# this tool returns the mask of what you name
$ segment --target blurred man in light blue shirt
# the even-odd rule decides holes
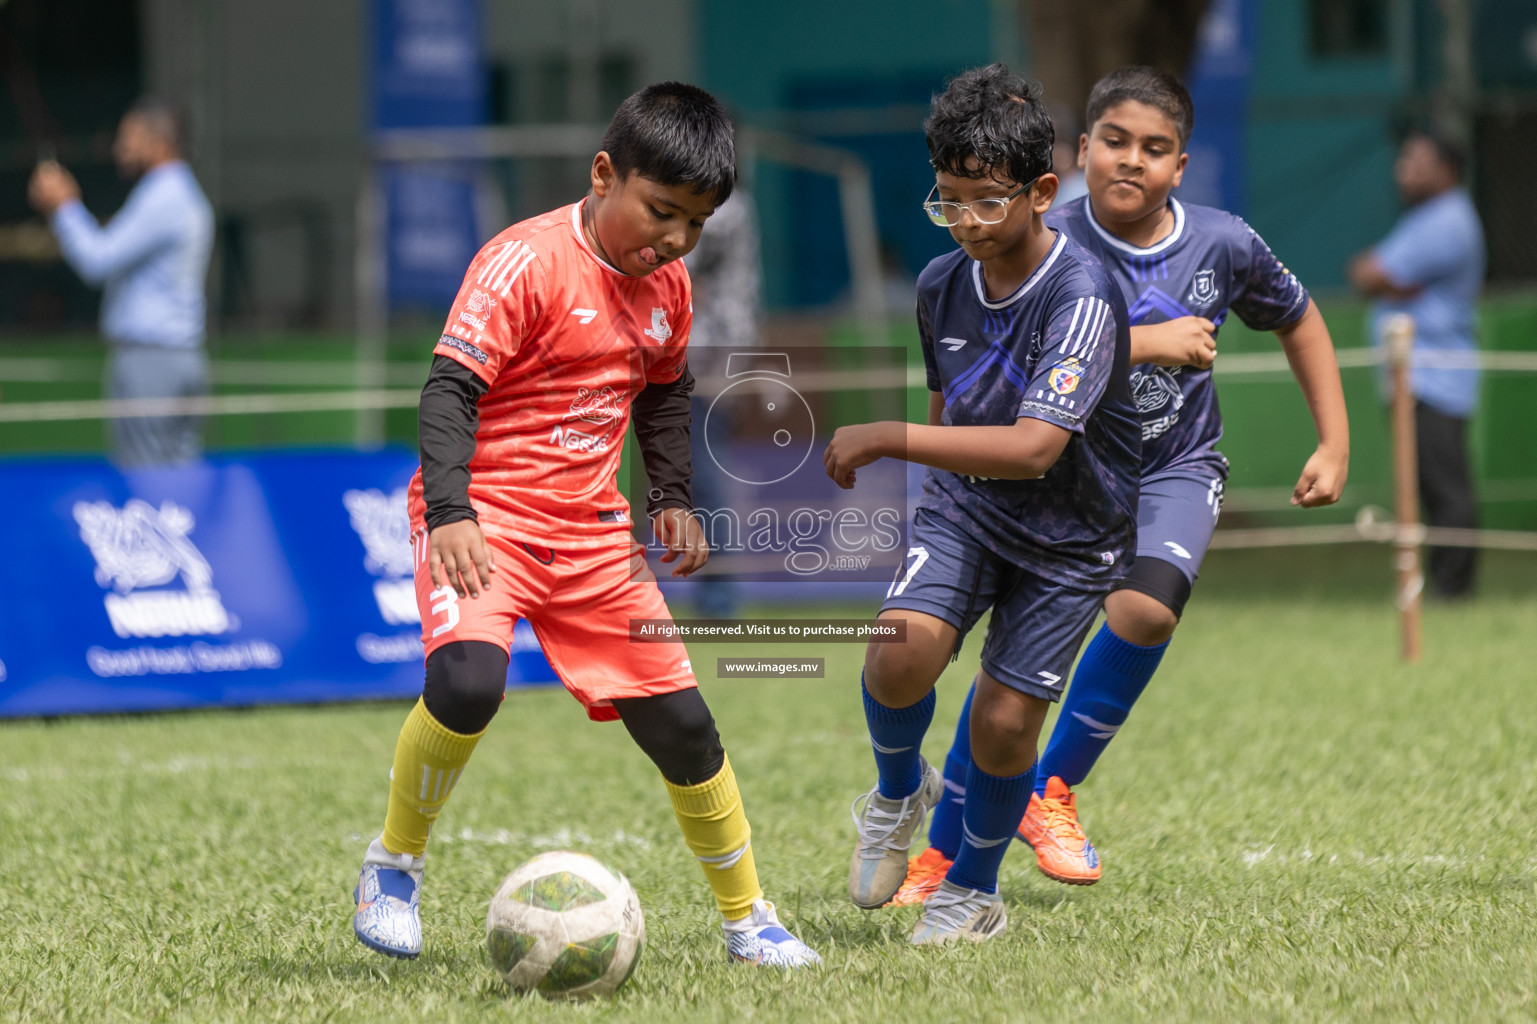
[[[83,206],[78,185],[70,173],[52,160],[39,164],[28,187],[32,204],[48,219],[67,262],[89,284],[102,286],[101,329],[110,346],[105,388],[110,398],[170,398],[203,395],[208,385],[205,284],[213,238],[213,212],[183,156],[176,112],[161,102],[142,99],[124,116],[112,152],[122,174],[139,178],[126,203],[104,227]],[[110,432],[114,454],[122,465],[160,465],[197,459],[201,452],[201,418],[190,416],[155,416],[111,420]]]
[[[1460,187],[1464,159],[1460,148],[1433,134],[1416,132],[1405,140],[1395,165],[1395,180],[1407,208],[1384,241],[1353,259],[1348,274],[1356,289],[1377,299],[1373,309],[1372,331],[1375,344],[1383,345],[1382,324],[1387,316],[1403,312],[1414,318],[1416,355],[1476,352],[1476,306],[1485,273],[1485,249],[1482,225],[1469,195]],[[1478,521],[1466,440],[1467,423],[1477,404],[1479,377],[1477,369],[1438,367],[1434,365],[1414,365],[1410,383],[1415,394],[1419,483],[1426,521],[1430,525],[1473,529]],[[1475,571],[1474,548],[1432,548],[1428,562],[1433,591],[1443,597],[1461,597],[1471,592]]]

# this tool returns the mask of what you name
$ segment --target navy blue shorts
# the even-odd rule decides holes
[[[926,509],[918,509],[912,522],[911,544],[880,610],[902,609],[923,612],[947,622],[964,637],[990,607],[992,614],[981,656],[982,667],[996,680],[1031,696],[1053,701],[1060,699],[1077,652],[1103,604],[1104,592],[1083,590],[1046,579],[997,556],[959,528]]]
[[[1224,482],[1222,477],[1212,474],[1204,476],[1176,476],[1162,475],[1141,480],[1137,519],[1137,559],[1156,558],[1177,566],[1190,584],[1194,583],[1211,540],[1222,504]]]

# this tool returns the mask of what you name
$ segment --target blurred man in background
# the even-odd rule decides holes
[[[1447,353],[1473,353],[1476,349],[1476,305],[1485,272],[1485,250],[1482,226],[1472,200],[1461,185],[1465,157],[1459,146],[1430,132],[1416,132],[1405,139],[1394,167],[1395,180],[1406,209],[1383,242],[1352,259],[1347,274],[1355,289],[1374,298],[1373,337],[1381,346],[1383,318],[1398,313],[1410,314],[1415,324],[1415,352],[1430,357],[1412,368],[1411,379],[1415,397],[1419,486],[1426,524],[1435,527],[1476,528],[1477,512],[1466,440],[1467,424],[1477,403],[1478,370],[1435,366],[1435,356]],[[1475,556],[1473,548],[1431,548],[1428,573],[1434,594],[1448,598],[1468,596],[1474,584]]]
[[[192,397],[207,392],[208,368],[204,347],[206,310],[205,283],[213,237],[213,211],[183,157],[180,123],[174,110],[160,101],[145,98],[134,105],[122,119],[112,153],[122,175],[138,179],[126,203],[104,228],[83,206],[79,185],[69,171],[50,159],[38,164],[27,189],[31,203],[49,222],[67,262],[88,284],[102,286],[101,329],[110,347],[105,380],[106,396],[115,399]],[[158,465],[195,460],[201,455],[201,418],[184,415],[128,418],[111,421],[110,438],[115,459],[124,466]]]

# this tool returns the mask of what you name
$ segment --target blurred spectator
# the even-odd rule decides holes
[[[1081,132],[1075,117],[1062,109],[1052,111],[1055,135],[1053,149],[1053,171],[1059,179],[1058,193],[1052,206],[1061,206],[1088,193],[1085,176],[1078,164]]]
[[[100,328],[110,347],[104,386],[107,396],[114,399],[191,397],[207,392],[208,372],[205,344],[205,284],[213,236],[213,211],[182,155],[179,119],[169,105],[144,98],[124,115],[112,150],[123,176],[138,179],[126,203],[104,228],[85,208],[77,181],[65,168],[51,160],[38,164],[29,184],[29,200],[49,221],[66,261],[87,283],[104,287]],[[118,463],[130,466],[174,463],[197,459],[201,452],[201,419],[192,415],[114,419],[110,426],[111,445]]]
[[[693,287],[693,322],[689,348],[748,348],[757,345],[762,273],[756,212],[752,199],[740,183],[729,199],[710,216],[694,250],[685,259]],[[705,445],[705,420],[710,411],[713,395],[698,395],[692,401],[693,497],[696,508],[706,511],[729,507],[729,480]],[[706,617],[727,618],[735,615],[740,601],[735,581],[708,576],[708,568],[696,586],[698,612]],[[732,434],[730,423],[716,423],[717,437]],[[713,360],[700,360],[704,367],[714,366]],[[718,372],[702,379],[719,378]],[[715,411],[718,421],[724,409]]]
[[[1395,180],[1406,209],[1383,242],[1352,259],[1347,274],[1355,289],[1374,298],[1373,329],[1374,343],[1381,346],[1383,318],[1394,313],[1408,313],[1415,322],[1415,353],[1473,353],[1476,349],[1476,305],[1485,273],[1484,233],[1472,201],[1461,185],[1464,157],[1460,147],[1432,133],[1414,133],[1404,141],[1394,167]],[[1466,434],[1478,395],[1478,370],[1415,365],[1410,376],[1415,397],[1420,492],[1427,525],[1472,529],[1478,524]],[[1475,573],[1475,553],[1473,548],[1432,548],[1428,559],[1433,592],[1444,597],[1462,597],[1472,590]]]

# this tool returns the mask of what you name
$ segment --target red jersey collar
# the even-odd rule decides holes
[[[583,250],[595,261],[606,270],[620,276],[631,277],[613,266],[601,257],[590,245],[585,237],[582,225],[582,210],[589,197],[585,197],[571,206],[571,227],[576,239]]]

